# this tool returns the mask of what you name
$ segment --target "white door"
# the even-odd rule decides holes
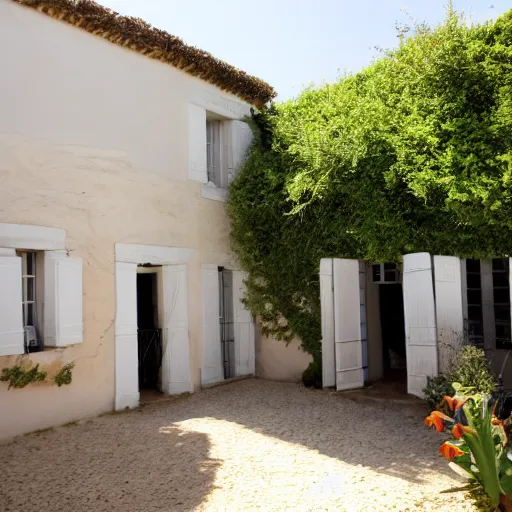
[[[403,258],[403,285],[407,364],[408,384],[408,392],[421,398],[424,396],[422,391],[426,384],[427,376],[437,376],[438,366],[435,307],[432,268],[432,259],[429,253],[406,254]]]
[[[191,391],[188,319],[188,294],[187,265],[168,265],[163,267],[163,344],[162,367],[162,392],[169,394],[179,394]]]
[[[363,353],[363,340],[366,321],[363,317],[365,311],[361,306],[361,288],[360,265],[359,260],[339,259],[333,259],[334,305],[334,328],[336,384],[337,390],[342,390],[358,388],[364,386]],[[363,288],[364,286],[364,272],[363,274]]]
[[[202,364],[201,381],[203,385],[213,384],[224,380],[223,373],[220,333],[220,316],[218,267],[216,265],[202,264],[203,307],[202,340]]]
[[[251,313],[245,306],[242,301],[245,295],[245,287],[244,280],[247,276],[245,272],[239,271],[233,271],[233,297],[234,319],[235,369],[235,376],[253,375],[255,372],[255,331],[253,319]]]
[[[450,256],[434,256],[435,298],[437,329],[439,372],[445,372],[449,370],[451,362],[454,362],[458,349],[462,346],[464,337],[463,327],[464,323],[461,276],[461,262],[459,258]]]
[[[324,388],[336,386],[336,369],[335,354],[334,331],[334,297],[333,272],[334,260],[331,258],[322,258],[320,264],[320,289],[321,311],[322,349],[322,385]]]
[[[121,410],[127,408],[137,407],[139,403],[138,370],[138,348],[137,325],[137,294],[136,290],[137,276],[137,264],[116,262],[116,310],[115,333],[115,410]]]

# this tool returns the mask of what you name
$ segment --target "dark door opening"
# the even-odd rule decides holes
[[[137,314],[138,336],[138,361],[139,389],[158,389],[159,375],[162,359],[162,331],[158,328],[157,291],[157,286],[156,273],[145,273],[141,274],[137,274]]]
[[[219,313],[220,325],[220,333],[222,358],[223,366],[224,378],[228,379],[235,376],[234,359],[235,361],[234,348],[234,319],[233,296],[233,276],[232,271],[219,267],[219,291],[220,295],[219,300],[220,309]]]
[[[380,310],[382,341],[383,350],[384,374],[385,378],[390,379],[404,381],[406,380],[406,354],[405,331],[405,324],[402,285],[398,283],[396,284],[385,284],[379,286]]]

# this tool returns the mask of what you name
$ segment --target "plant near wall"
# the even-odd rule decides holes
[[[9,368],[3,368],[0,377],[0,381],[9,383],[8,389],[13,388],[22,388],[33,382],[41,382],[46,380],[47,372],[39,369],[39,363],[34,366],[28,368],[21,365],[16,365]]]
[[[47,382],[48,372],[39,368],[39,364],[32,366],[27,366],[18,364],[11,367],[3,368],[0,377],[0,381],[9,383],[8,389],[15,388],[23,388],[33,382]],[[53,377],[52,382],[59,387],[70,384],[72,381],[72,370],[75,364],[76,363],[72,362],[62,366],[55,376]]]
[[[424,420],[427,426],[434,427],[439,433],[447,429],[453,437],[440,447],[440,454],[457,465],[466,473],[468,480],[467,486],[461,489],[452,489],[444,492],[466,491],[473,500],[477,510],[484,512],[498,511],[512,512],[512,453],[504,423],[495,416],[488,394],[473,394],[471,388],[464,388],[458,383],[453,383],[456,394],[452,397],[445,397],[451,415],[446,415],[436,410]]]
[[[73,361],[72,363],[65,364],[53,378],[54,383],[59,387],[63,385],[69,385],[72,381],[72,371],[75,365]]]
[[[433,409],[444,409],[444,396],[453,394],[454,390],[452,386],[452,382],[457,382],[464,388],[472,389],[476,393],[484,393],[489,395],[495,391],[497,387],[497,383],[496,379],[491,371],[484,351],[471,345],[467,345],[460,348],[452,365],[452,369],[448,372],[435,377],[427,377],[427,384],[423,391],[426,400],[429,406]]]
[[[320,302],[318,272],[321,257],[357,258],[377,262],[398,262],[403,254],[421,251],[465,257],[498,257],[512,251],[512,28],[512,10],[493,22],[471,26],[451,9],[444,23],[433,29],[417,25],[415,33],[360,73],[345,76],[336,83],[304,91],[298,98],[254,114],[255,138],[246,162],[230,190],[229,210],[232,221],[233,247],[248,275],[247,305],[262,322],[264,332],[286,342],[298,335],[303,349],[315,358],[309,372],[321,370]]]

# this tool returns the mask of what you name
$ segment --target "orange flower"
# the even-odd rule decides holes
[[[463,401],[447,396],[445,396],[444,399],[447,403],[451,411],[456,411],[462,407],[467,401],[468,400],[467,398]]]
[[[503,422],[498,418],[494,416],[492,418],[492,425],[497,426],[502,426],[503,424]]]
[[[463,425],[459,423],[457,423],[452,429],[451,433],[456,439],[460,439],[461,438],[466,434],[477,435],[477,432],[473,429],[469,427]]]
[[[453,422],[453,419],[439,411],[434,411],[427,417],[426,417],[424,421],[427,426],[430,427],[434,426],[437,432],[441,432],[445,430],[444,421],[448,421]]]
[[[444,456],[447,460],[451,460],[455,457],[461,456],[465,454],[463,450],[449,442],[445,442],[441,446],[439,451],[440,455]]]

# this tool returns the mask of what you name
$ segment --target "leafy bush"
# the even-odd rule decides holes
[[[496,389],[497,381],[489,368],[489,364],[484,351],[471,345],[467,345],[462,348],[450,376],[452,382],[458,382],[465,388],[472,388],[474,393],[481,393],[490,394]]]
[[[428,403],[429,407],[433,409],[442,408],[443,401],[445,396],[453,394],[454,390],[452,386],[453,381],[459,383],[462,387],[471,389],[475,393],[482,393],[491,394],[496,388],[497,383],[495,378],[491,371],[484,351],[476,347],[470,345],[466,345],[461,348],[456,360],[453,363],[452,370],[446,374],[427,378],[427,385],[423,390],[425,395],[425,399]]]
[[[512,235],[512,137],[512,10],[493,22],[471,25],[451,10],[443,24],[433,29],[418,25],[415,34],[358,74],[344,76],[336,83],[303,92],[298,98],[254,115],[255,140],[247,160],[230,190],[229,210],[232,221],[233,247],[248,274],[248,306],[262,320],[265,333],[286,341],[298,335],[305,349],[319,362],[321,351],[320,305],[318,271],[321,257],[344,257],[380,262],[398,262],[405,253],[421,251],[465,257],[496,257],[509,254]]]
[[[449,397],[454,392],[450,378],[442,374],[435,377],[427,377],[427,384],[423,391],[426,401],[431,409],[435,409],[442,408],[444,397],[448,395]]]
[[[322,388],[322,370],[321,365],[315,360],[313,360],[306,369],[303,373],[302,379],[304,386],[309,387],[320,389]]]

